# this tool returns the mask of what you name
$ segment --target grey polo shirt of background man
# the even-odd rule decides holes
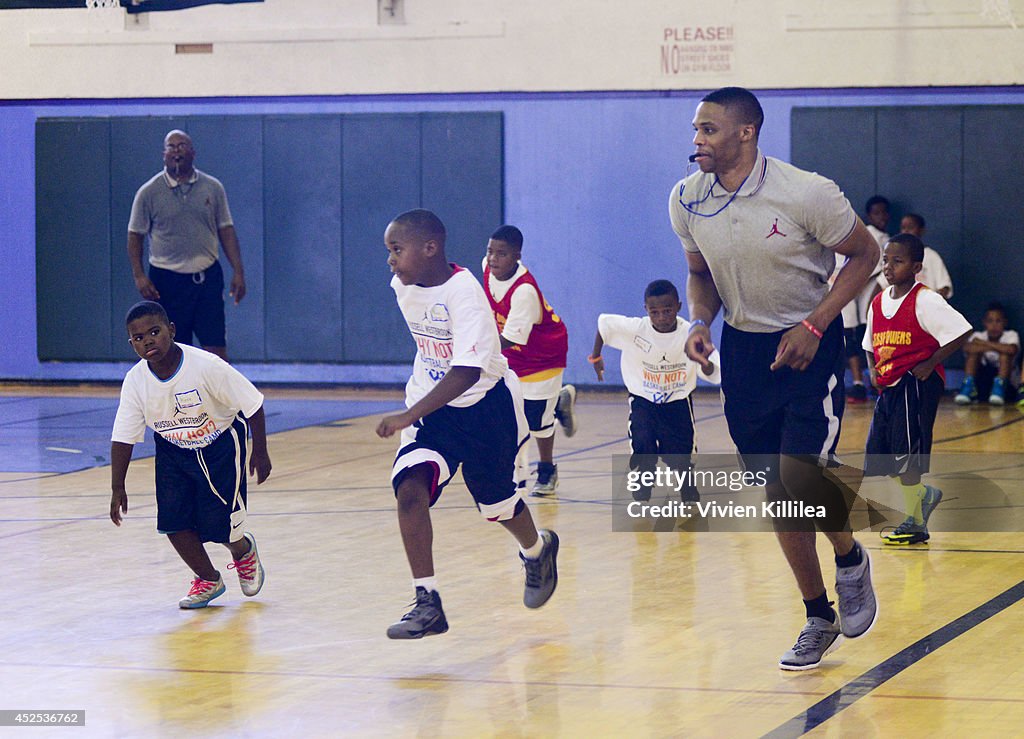
[[[752,172],[735,194],[724,190],[714,174],[698,171],[677,183],[670,193],[669,207],[672,226],[687,252],[699,252],[706,261],[722,301],[725,321],[732,327],[746,332],[765,333],[788,329],[799,324],[818,306],[829,289],[827,280],[835,265],[834,247],[842,243],[854,230],[859,218],[837,185],[828,179],[758,152]],[[701,214],[718,214],[710,217],[687,212],[680,200]]]
[[[224,187],[219,180],[196,169],[188,182],[180,183],[163,171],[146,182],[137,192],[132,207],[128,230],[140,234],[148,234],[150,239],[149,261],[152,266],[182,274],[195,274],[203,271],[218,260],[220,246],[219,229],[233,225]]]

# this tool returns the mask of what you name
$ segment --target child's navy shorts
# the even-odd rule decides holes
[[[897,384],[884,389],[876,403],[865,449],[865,476],[892,476],[909,472],[928,473],[933,429],[939,403],[944,391],[944,382],[937,372],[933,372],[923,383],[908,371]]]
[[[240,416],[209,446],[193,449],[184,449],[165,440],[155,433],[156,452],[155,463],[156,475],[157,529],[162,535],[187,530],[196,530],[202,542],[230,543],[242,539],[246,517],[247,432],[248,426],[244,418]]]
[[[464,481],[482,515],[492,521],[507,520],[513,516],[516,505],[521,499],[514,480],[515,459],[520,446],[528,439],[529,433],[517,380],[507,378],[498,382],[484,397],[472,406],[461,408],[446,405],[403,430],[392,473],[392,484],[396,492],[407,471],[420,464],[431,465],[434,474],[430,502],[432,506],[461,464]]]

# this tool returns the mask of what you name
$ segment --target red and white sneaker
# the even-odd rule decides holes
[[[211,601],[226,592],[226,588],[221,577],[216,581],[209,581],[196,577],[193,581],[188,595],[179,601],[179,608],[186,609],[206,608]]]
[[[260,560],[255,539],[251,533],[247,532],[243,535],[250,542],[250,552],[239,559],[228,565],[228,569],[235,569],[238,575],[241,588],[244,595],[250,597],[257,595],[264,584],[265,572]]]

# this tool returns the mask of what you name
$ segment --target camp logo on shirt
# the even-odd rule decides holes
[[[428,315],[430,320],[436,322],[446,322],[450,320],[449,312],[446,306],[442,303],[437,303],[429,308]]]
[[[175,398],[176,410],[181,410],[198,406],[202,404],[202,399],[197,389],[193,389],[185,392],[175,393]]]

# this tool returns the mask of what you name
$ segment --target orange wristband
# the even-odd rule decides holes
[[[597,362],[602,361],[602,357],[600,355],[596,357],[592,356],[594,355],[589,355],[587,358],[588,362],[592,364],[596,364]]]
[[[804,327],[820,340],[823,338],[823,332],[813,325],[807,320],[805,319],[801,322]]]

